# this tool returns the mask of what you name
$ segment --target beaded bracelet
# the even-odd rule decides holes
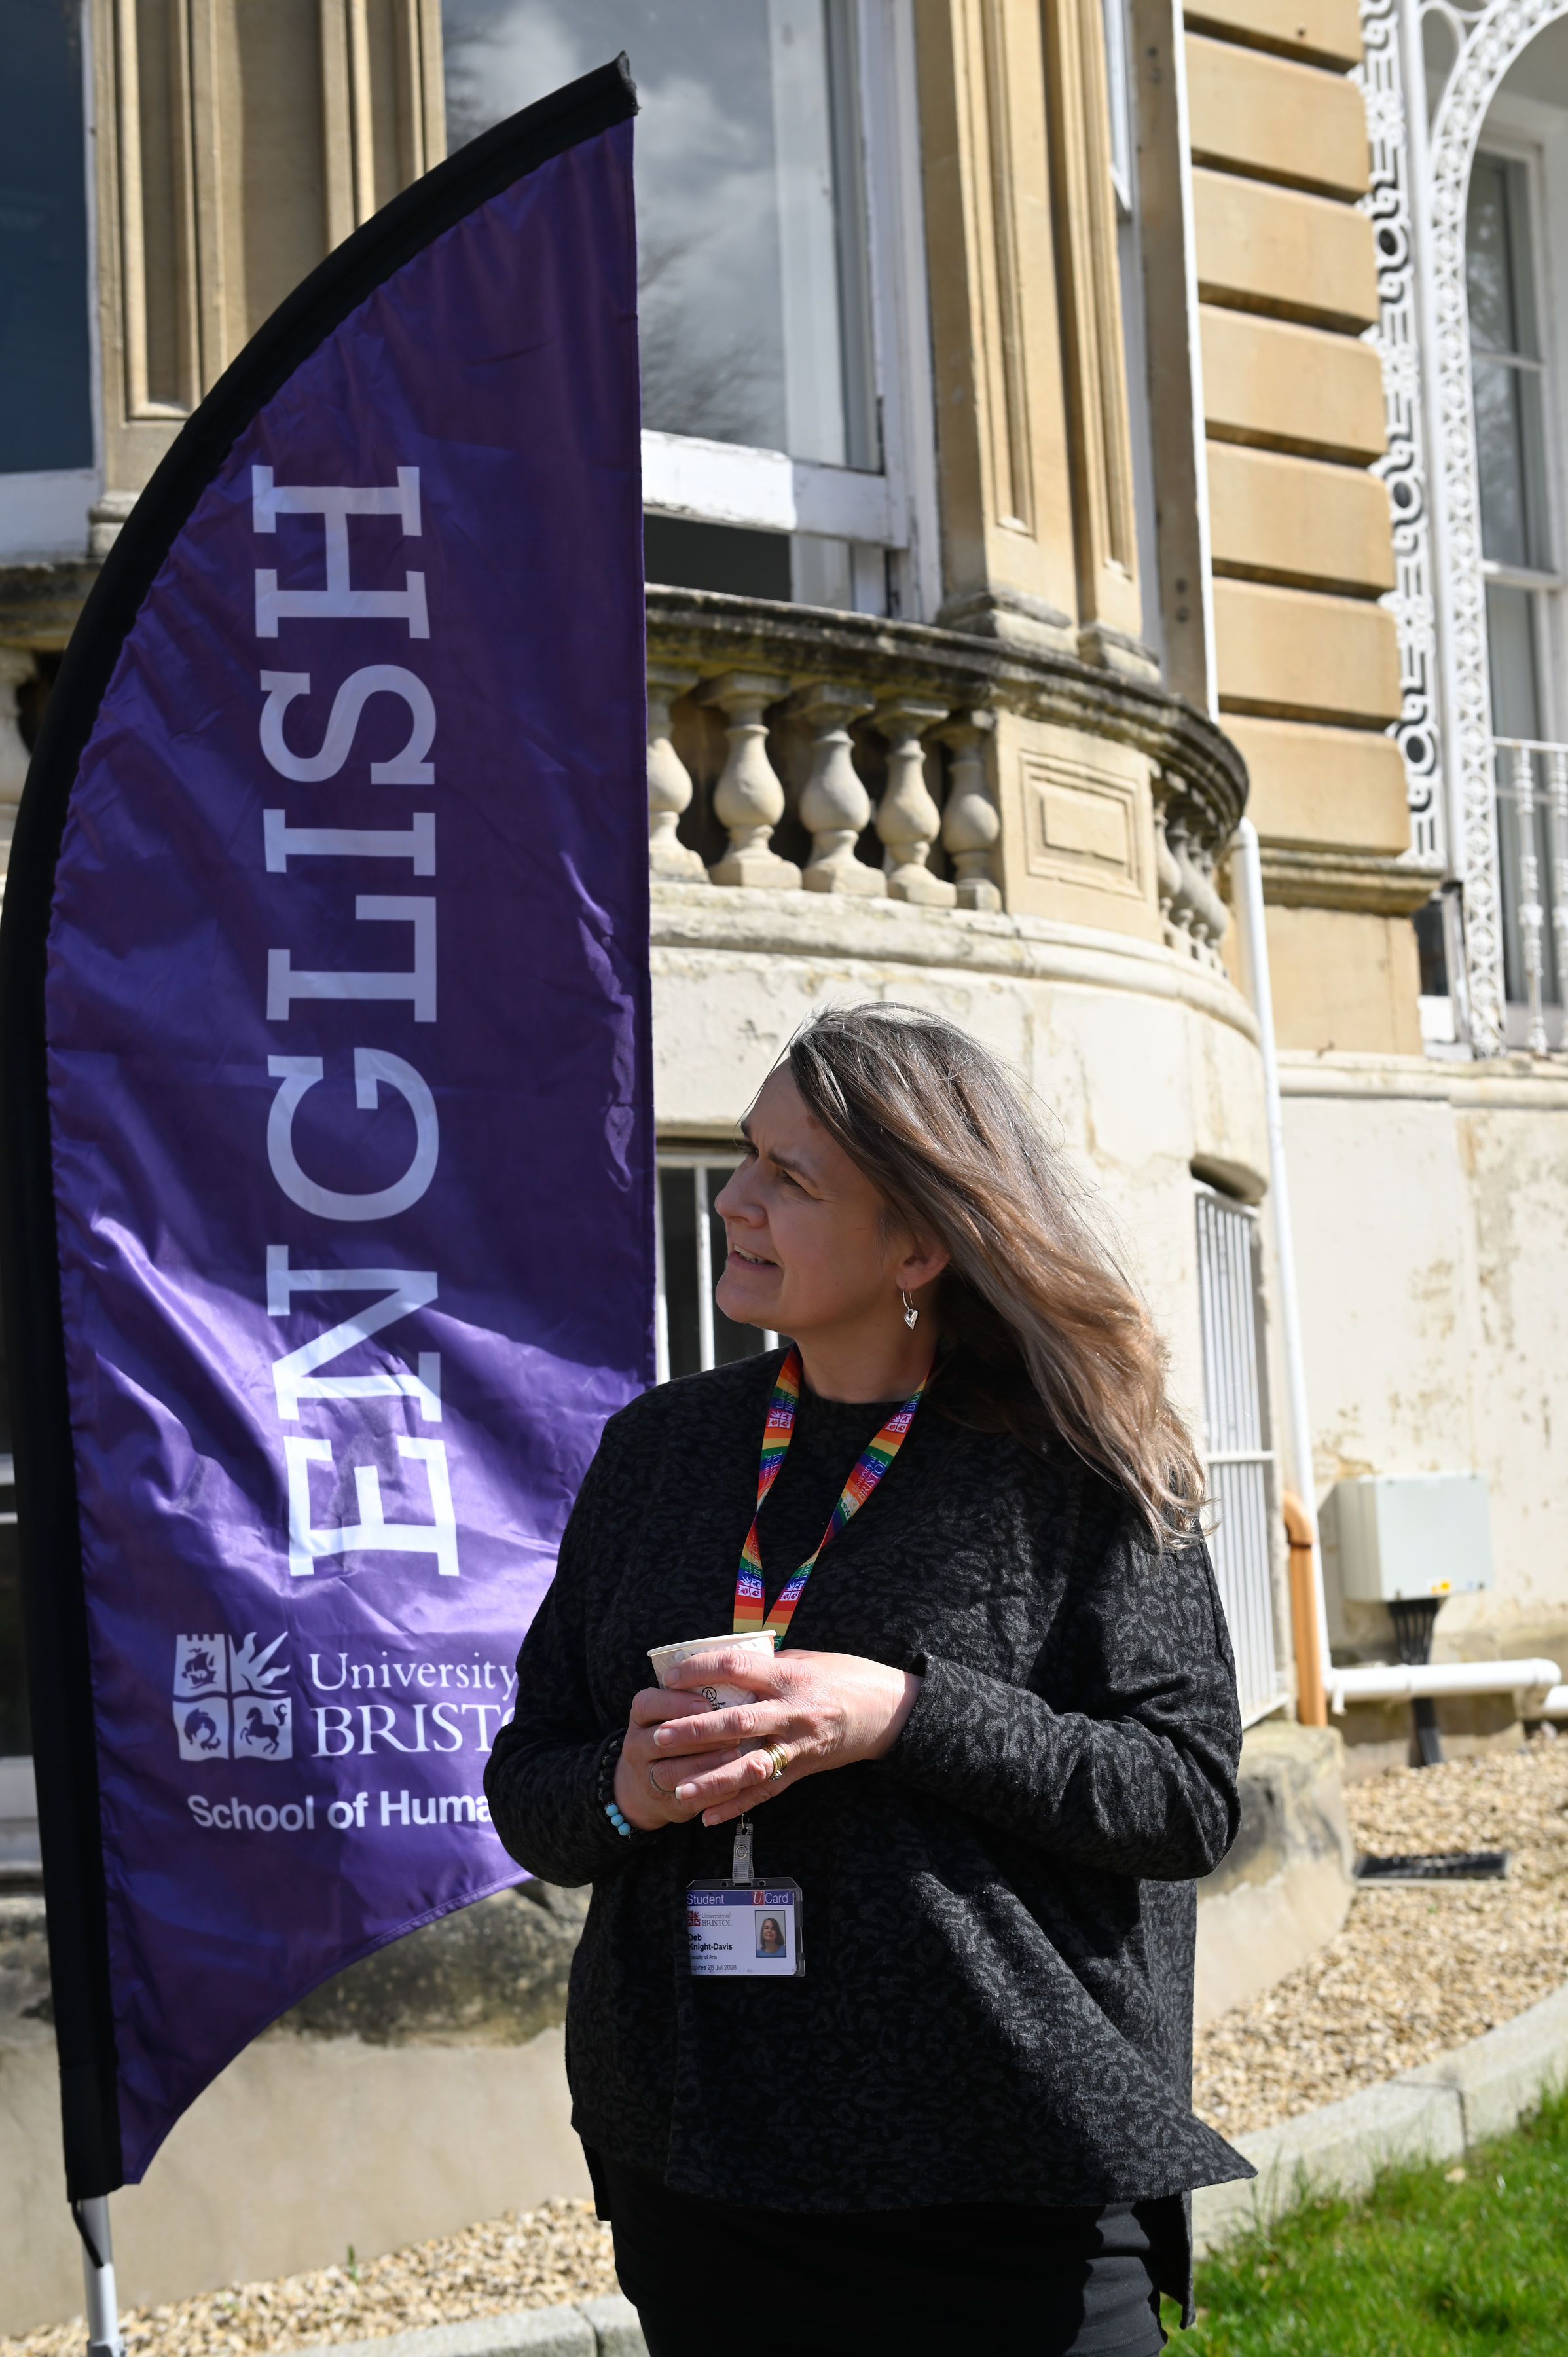
[[[618,1835],[629,1839],[633,1829],[615,1801],[613,1795],[613,1781],[616,1766],[618,1761],[624,1738],[618,1732],[609,1739],[601,1750],[596,1779],[596,1792],[599,1803]]]

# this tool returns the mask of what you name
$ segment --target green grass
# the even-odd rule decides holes
[[[1211,2255],[1197,2269],[1198,2323],[1187,2336],[1176,2333],[1177,2309],[1166,2300],[1164,2320],[1173,2338],[1172,2357],[1568,2357],[1568,2093],[1505,2138],[1466,2154],[1462,2179],[1441,2166],[1389,2172],[1364,2201],[1326,2200],[1311,2202]]]

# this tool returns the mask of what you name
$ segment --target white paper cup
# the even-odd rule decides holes
[[[670,1684],[667,1674],[692,1655],[721,1647],[763,1650],[770,1659],[775,1650],[778,1631],[768,1630],[739,1635],[727,1634],[687,1641],[648,1650],[659,1687],[665,1688]],[[736,1706],[755,1698],[750,1692],[725,1682],[685,1689],[694,1700],[701,1695],[714,1709]]]

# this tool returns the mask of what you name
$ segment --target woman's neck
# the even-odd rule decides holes
[[[854,1330],[796,1337],[807,1386],[820,1398],[841,1403],[871,1403],[912,1396],[929,1370],[937,1338],[924,1317],[913,1332],[897,1318],[895,1332]]]

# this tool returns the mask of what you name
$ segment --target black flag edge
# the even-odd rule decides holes
[[[0,1274],[11,1398],[25,1629],[68,2197],[73,2203],[113,2191],[124,2183],[93,1707],[55,1214],[46,1024],[47,960],[56,866],[77,771],[120,654],[149,589],[201,496],[253,418],[362,302],[449,229],[544,163],[636,114],[637,93],[625,54],[494,126],[400,194],[327,257],[262,326],[185,424],[123,526],[79,618],[48,704],[19,809],[0,912]]]

